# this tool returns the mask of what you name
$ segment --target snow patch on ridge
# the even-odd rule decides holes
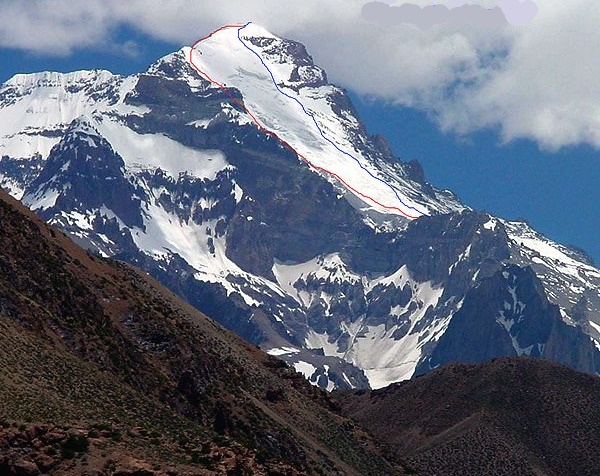
[[[529,227],[526,223],[502,221],[509,237],[513,244],[513,255],[510,259],[521,265],[531,265],[537,275],[543,283],[550,301],[560,306],[563,319],[568,325],[577,325],[570,316],[570,310],[585,296],[588,301],[588,312],[600,317],[600,298],[596,292],[600,285],[600,270],[588,263],[573,250],[565,246],[555,243]],[[583,327],[584,333],[587,328]]]
[[[303,374],[306,379],[310,380],[310,378],[314,373],[317,369],[314,365],[311,364],[303,361],[293,362],[293,366],[296,371]]]
[[[282,347],[280,348],[273,348],[267,351],[268,354],[274,356],[280,356],[294,354],[298,353],[301,351],[299,349],[291,347]]]
[[[339,283],[343,282],[355,284],[362,281],[362,277],[350,271],[346,265],[341,259],[338,253],[315,258],[304,263],[289,265],[281,263],[275,262],[272,269],[278,285],[301,305],[309,307],[312,301],[312,297],[307,292],[297,289],[294,285],[300,281],[311,279],[320,280],[324,282],[335,283]]]
[[[109,120],[105,120],[98,125],[98,129],[123,159],[127,167],[135,169],[140,168],[159,168],[172,176],[176,178],[182,173],[189,174],[202,179],[214,180],[218,172],[227,168],[231,168],[222,152],[217,150],[199,150],[186,147],[162,134],[139,134],[125,126]]]
[[[394,285],[400,289],[409,286],[412,292],[412,299],[403,307],[392,308],[391,314],[399,315],[406,314],[410,317],[409,327],[401,337],[395,336],[403,322],[392,325],[372,325],[365,323],[364,317],[352,322],[341,321],[340,328],[345,334],[344,342],[349,341],[348,348],[340,351],[340,343],[328,333],[321,333],[309,330],[305,338],[305,346],[310,349],[321,349],[325,355],[340,358],[363,370],[372,388],[380,388],[397,381],[411,378],[423,354],[422,349],[426,343],[437,340],[449,324],[450,316],[432,320],[428,325],[422,326],[423,320],[428,311],[436,307],[444,290],[430,282],[421,283],[414,280],[405,265],[391,275],[370,280],[354,275],[333,273],[322,265],[340,260],[335,254],[323,258],[292,266],[274,265],[274,272],[282,288],[290,293],[294,292],[300,303],[308,307],[315,298],[295,289],[294,283],[311,276],[320,276],[324,281],[324,287],[330,282],[328,278],[346,279],[364,287],[365,293],[369,293],[378,285],[387,286]]]

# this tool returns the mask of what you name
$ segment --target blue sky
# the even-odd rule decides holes
[[[159,57],[229,21],[256,20],[275,32],[302,41],[334,82],[350,89],[357,108],[371,133],[383,133],[398,156],[405,160],[416,158],[423,164],[428,182],[454,191],[470,206],[509,218],[525,218],[540,231],[561,242],[586,249],[600,264],[600,186],[600,125],[596,122],[600,105],[600,71],[595,71],[600,55],[592,35],[599,18],[597,4],[587,0],[574,0],[570,4],[550,0],[543,6],[552,5],[552,9],[541,9],[536,29],[502,32],[457,32],[443,36],[435,32],[391,31],[365,26],[356,29],[346,28],[360,17],[360,8],[337,16],[338,27],[321,21],[332,16],[322,10],[362,2],[334,0],[316,9],[304,9],[296,15],[282,15],[277,8],[288,8],[280,0],[261,10],[266,2],[245,0],[202,9],[203,0],[174,2],[200,6],[183,17],[159,2],[152,9],[147,2],[132,1],[131,19],[105,17],[112,11],[100,3],[98,9],[84,12],[85,28],[73,28],[80,17],[68,18],[78,7],[68,1],[56,0],[53,5],[64,4],[55,18],[67,17],[66,27],[49,34],[57,24],[36,26],[27,8],[5,24],[0,20],[0,82],[19,72],[102,68],[124,74],[141,71]],[[494,51],[516,51],[502,67],[481,58],[495,58]],[[470,85],[449,99],[439,94],[458,81]],[[576,28],[560,23],[568,12],[579,29],[586,33],[579,38]],[[80,48],[79,31],[99,40]],[[44,31],[46,43],[31,42],[37,31]],[[392,57],[382,45],[389,44],[390,38],[397,40]],[[0,13],[5,4],[23,5],[11,0],[0,0]],[[586,15],[574,16],[587,1]],[[14,35],[9,28],[20,21],[22,25]],[[157,28],[171,21],[173,28]],[[83,2],[89,8],[95,1]],[[375,94],[381,98],[366,100]]]

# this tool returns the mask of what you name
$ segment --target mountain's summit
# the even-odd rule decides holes
[[[242,30],[239,30],[239,37],[261,56],[264,62],[270,65],[269,69],[273,71],[275,64],[290,70],[289,76],[283,84],[288,87],[294,89],[301,87],[319,87],[328,85],[327,75],[324,70],[315,65],[312,57],[307,51],[304,45],[295,41],[277,37],[264,28],[254,24],[250,24]]]
[[[225,27],[195,44],[190,56],[190,62],[200,75],[224,90],[234,88],[241,93],[246,111],[260,128],[293,150],[302,161],[337,187],[352,202],[366,212],[411,219],[424,215],[463,208],[458,202],[427,193],[419,184],[406,179],[406,172],[376,147],[354,110],[344,91],[328,83],[325,72],[315,65],[303,46],[298,43],[276,37],[263,28],[250,23],[244,26]]]

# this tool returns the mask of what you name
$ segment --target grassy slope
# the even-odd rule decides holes
[[[13,421],[48,422],[85,427],[105,421],[126,429],[139,428],[164,436],[164,454],[182,463],[203,442],[249,451],[248,468],[284,467],[311,474],[394,474],[395,470],[378,455],[375,443],[335,411],[335,406],[325,393],[308,385],[300,375],[223,329],[181,301],[144,274],[128,266],[91,256],[5,194],[0,194],[0,307],[1,417]],[[172,449],[181,442],[181,452]]]

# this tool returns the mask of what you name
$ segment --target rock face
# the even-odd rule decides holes
[[[39,175],[29,184],[23,197],[25,203],[43,203],[46,217],[53,217],[62,210],[81,211],[105,208],[112,211],[129,227],[140,227],[143,223],[137,190],[124,176],[124,163],[121,157],[115,153],[110,144],[87,122],[80,118],[73,121],[68,127],[62,140],[51,151]]]
[[[561,362],[592,374],[596,371],[596,354],[594,344],[588,339],[583,339],[576,327],[570,326],[563,321],[559,307],[550,303],[547,298],[542,284],[530,267],[522,268],[515,265],[510,265],[481,281],[477,287],[467,293],[462,308],[456,312],[445,333],[440,339],[429,360],[423,362],[423,367],[417,369],[417,373],[451,362],[479,363],[498,357],[527,355]],[[553,344],[561,342],[558,348]]]
[[[399,162],[382,139],[368,135],[344,91],[328,83],[326,73],[316,65],[301,44],[276,37],[260,27],[251,26],[239,32],[225,30],[192,54],[196,64],[227,84],[227,92],[207,81],[191,67],[187,48],[159,60],[145,72],[126,78],[103,71],[18,75],[0,87],[0,181],[4,188],[88,249],[138,265],[191,304],[246,339],[292,364],[314,383],[325,388],[381,387],[455,358],[522,353],[542,354],[590,372],[598,372],[600,337],[600,273],[582,252],[553,243],[522,222],[510,222],[466,208],[452,193],[429,185],[419,164]],[[502,276],[507,270],[512,275],[531,274],[529,288],[518,296],[525,309],[514,329],[502,317],[504,301],[513,302]],[[238,103],[242,104],[312,164],[260,130]],[[355,190],[365,190],[397,209],[381,207]],[[494,297],[480,316],[477,302]],[[274,84],[258,57],[274,72]],[[411,221],[402,211],[422,216]],[[559,307],[545,309],[544,300]],[[334,170],[343,182],[323,169]],[[543,315],[528,312],[538,308]]]

